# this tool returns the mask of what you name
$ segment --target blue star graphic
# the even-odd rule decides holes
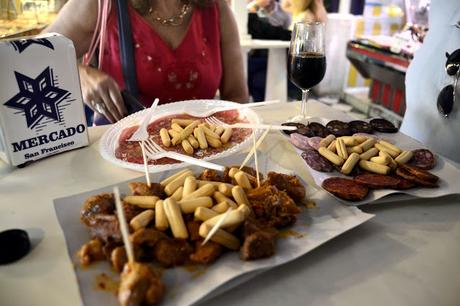
[[[53,45],[48,39],[42,39],[22,39],[14,41],[11,42],[15,50],[21,53],[31,45],[36,44],[44,46],[54,50],[54,46]]]
[[[48,67],[34,79],[15,71],[15,75],[19,89],[19,93],[3,104],[8,107],[18,109],[24,111],[28,128],[32,128],[41,121],[45,117],[60,121],[59,114],[58,104],[68,96],[68,91],[54,86],[52,70]]]

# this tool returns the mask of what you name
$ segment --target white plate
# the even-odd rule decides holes
[[[166,297],[160,305],[165,306],[177,305],[186,306],[195,304],[211,295],[223,292],[249,279],[259,273],[291,261],[309,252],[335,237],[371,219],[373,215],[361,212],[358,208],[344,206],[324,192],[315,190],[309,187],[310,193],[309,197],[316,202],[317,207],[312,209],[304,209],[299,216],[296,224],[288,230],[286,237],[278,239],[275,255],[269,258],[253,261],[240,261],[238,252],[229,252],[207,267],[197,266],[195,271],[179,267],[165,270],[162,277],[167,289]],[[64,234],[69,255],[73,264],[79,286],[82,301],[84,305],[97,305],[114,306],[118,305],[116,298],[113,293],[97,289],[96,283],[101,274],[106,274],[111,281],[118,279],[106,262],[95,263],[91,267],[82,269],[77,262],[75,256],[78,249],[90,239],[87,228],[79,221],[80,210],[86,198],[104,192],[112,192],[113,185],[103,188],[67,197],[54,200],[54,205],[57,217]],[[260,171],[266,174],[268,169],[279,172],[290,173],[267,158],[264,154],[259,154]],[[238,164],[245,157],[241,155],[226,159],[224,165],[231,165]],[[122,193],[128,193],[127,182],[118,184]],[[157,180],[162,180],[173,172],[169,171],[160,174]],[[141,177],[136,181],[142,181]]]
[[[127,128],[140,124],[140,123],[148,109],[146,109],[135,113],[123,119],[116,123],[104,133],[101,139],[99,148],[101,156],[108,161],[120,167],[127,168],[141,172],[145,172],[143,164],[132,163],[118,159],[115,155],[115,151],[118,146],[118,142],[121,132]],[[211,109],[218,107],[226,107],[238,105],[238,103],[219,100],[190,100],[166,104],[158,106],[154,116],[151,117],[151,122],[166,116],[186,113],[190,111],[203,113]],[[241,151],[252,145],[251,137],[249,137],[239,144],[234,146],[229,149],[217,154],[205,158],[202,160],[211,160],[226,157]],[[262,119],[251,109],[239,109],[239,115],[251,123],[260,124]],[[184,167],[187,165],[181,162],[180,163],[172,164],[149,166],[149,171],[153,173]]]
[[[382,199],[391,195],[406,195],[402,198],[409,199],[414,197],[425,198],[434,198],[454,194],[460,194],[460,170],[452,163],[448,159],[436,154],[436,166],[430,172],[440,177],[439,188],[434,188],[418,187],[405,190],[382,189],[378,190],[370,190],[368,195],[363,201],[348,201],[335,197],[340,201],[348,205],[356,206],[375,202],[380,199],[379,203],[393,200],[389,199]],[[412,138],[400,132],[395,133],[374,133],[375,136],[394,144],[404,150],[410,150],[426,148],[423,144]],[[317,185],[321,186],[324,180],[331,177],[337,177],[352,178],[337,171],[329,172],[320,172],[313,169],[305,162],[306,168],[307,166]],[[313,121],[322,123],[324,125],[331,120],[318,118]],[[299,155],[303,151],[293,146]]]

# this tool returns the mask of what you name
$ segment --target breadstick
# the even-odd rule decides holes
[[[399,154],[403,151],[398,147],[386,141],[382,140],[381,139],[378,143]]]
[[[210,238],[210,240],[220,244],[225,247],[232,250],[239,250],[240,246],[240,242],[238,238],[231,234],[221,229],[218,229],[214,235]],[[199,235],[204,238],[206,238],[209,232],[211,231],[212,227],[211,227],[204,223],[203,222],[200,226],[199,231]]]
[[[135,216],[135,217],[131,219],[130,224],[130,225],[134,231],[136,231],[141,228],[145,228],[153,219],[155,214],[154,211],[149,209],[142,212]]]
[[[183,197],[188,195],[195,191],[197,187],[197,181],[195,177],[195,176],[192,175],[187,177],[186,178],[184,182],[184,187],[182,195]]]
[[[330,151],[326,148],[322,147],[320,147],[318,151],[320,154],[321,155],[330,161],[334,164],[338,166],[340,166],[344,163],[344,159],[336,154]]]
[[[217,135],[222,136],[223,132],[224,134],[225,128],[222,126],[216,126],[216,127],[215,131],[214,131]]]
[[[193,172],[189,169],[184,169],[168,177],[160,182],[161,185],[164,186],[165,186],[181,175],[187,172],[189,172],[191,176],[192,174],[193,176]]]
[[[169,224],[165,213],[164,206],[164,201],[162,200],[158,200],[155,206],[155,228],[160,231],[162,231],[166,230],[169,226]]]
[[[187,195],[183,195],[183,199],[191,199],[201,197],[214,195],[213,194],[216,188],[213,184],[207,184],[205,185],[204,185],[193,192]]]
[[[227,202],[221,202],[212,207],[212,210],[220,214],[223,213],[225,213],[229,208],[230,207]]]
[[[390,172],[390,168],[387,166],[364,160],[361,160],[359,163],[360,167],[368,171],[379,174],[383,174],[385,175],[389,173]]]
[[[160,134],[161,140],[164,146],[169,147],[170,147],[171,143],[171,140],[167,129],[166,128],[162,128],[160,131]]]
[[[232,128],[228,127],[226,128],[225,129],[223,133],[220,137],[222,143],[224,144],[228,143],[228,142],[231,137],[233,132]]]
[[[355,138],[354,136],[344,136],[340,137],[346,146],[354,146],[358,144],[358,142]]]
[[[370,158],[379,154],[379,151],[375,148],[370,148],[370,149],[359,155],[362,160],[369,160]]]
[[[180,119],[174,118],[176,119],[172,119],[171,122],[172,124],[176,123],[181,126],[185,127],[191,124],[194,120],[192,119]]]
[[[197,208],[200,207],[204,207],[208,208],[212,207],[213,203],[212,198],[210,197],[197,197],[199,198],[188,199],[184,199],[180,201],[177,202],[179,205],[183,214],[185,214],[194,213]]]
[[[321,140],[320,143],[320,147],[325,147],[327,148],[330,144],[332,142],[335,140],[335,136],[332,134],[329,135]]]
[[[336,141],[336,143],[337,155],[343,159],[344,160],[346,160],[348,158],[348,154],[346,146],[342,138],[338,138]]]
[[[234,178],[239,186],[243,187],[245,189],[251,189],[253,188],[248,178],[247,174],[243,171],[238,171],[234,176]]]
[[[202,207],[198,207],[195,211],[194,216],[195,220],[204,221],[208,220],[209,219],[218,215],[218,212],[215,211],[208,208]]]
[[[225,229],[236,225],[240,225],[246,218],[243,212],[243,211],[236,210],[232,210],[228,215],[225,220],[221,223],[220,228]],[[216,225],[218,221],[222,218],[224,214],[220,214],[216,216],[203,222],[212,227]]]
[[[180,125],[176,123],[172,123],[171,128],[171,129],[180,133],[184,130],[183,129]]]
[[[221,143],[220,138],[214,138],[207,135],[205,135],[207,141],[209,145],[210,146],[214,148],[218,148],[222,147],[222,141]]]
[[[183,196],[183,192],[184,188],[183,186],[180,186],[170,197],[177,201],[180,201],[181,200]]]
[[[213,196],[217,203],[225,202],[231,207],[235,209],[239,206],[233,201],[233,200],[226,196],[222,193],[218,191],[215,191],[213,195]],[[233,197],[233,194],[232,195]]]
[[[341,173],[347,175],[352,171],[355,166],[359,161],[360,160],[360,156],[356,153],[351,153],[347,160],[344,163],[341,169]]]
[[[235,186],[234,185],[217,181],[211,181],[201,180],[197,180],[198,187],[202,187],[203,185],[210,184],[214,185],[216,188],[216,189],[218,188],[220,184],[225,184],[231,187]]]
[[[393,158],[397,157],[400,154],[390,149],[389,148],[378,143],[377,143],[373,146],[376,148],[380,151],[383,151],[387,153]]]
[[[208,139],[210,137],[216,139],[220,139],[220,136],[214,132],[204,124],[199,125],[202,127],[204,132]]]
[[[187,139],[194,149],[198,149],[200,147],[199,143],[196,138],[192,135],[190,135]]]
[[[172,139],[171,138],[171,142],[175,137],[177,137],[175,138],[180,137],[180,133],[172,129],[170,129],[169,128],[168,133]]]
[[[234,185],[229,184],[225,183],[220,183],[218,186],[218,191],[227,197],[232,196],[231,189],[232,189]]]
[[[360,145],[363,150],[363,151],[367,151],[374,146],[376,142],[377,142],[375,138],[369,138],[362,143]]]
[[[180,137],[181,141],[188,138],[188,136],[189,136],[193,133],[195,128],[200,124],[200,121],[198,120],[196,120],[194,121],[186,127],[182,131],[180,134]]]
[[[402,151],[395,159],[395,161],[399,164],[404,164],[410,161],[410,160],[413,156],[413,152],[411,151]]]
[[[189,171],[182,174],[177,177],[172,181],[166,185],[164,189],[165,193],[169,196],[173,194],[179,187],[183,186],[184,183],[186,178],[187,177],[194,174],[190,171]]]
[[[180,239],[188,239],[188,234],[187,229],[182,216],[181,211],[179,206],[174,199],[168,198],[164,201],[164,208],[167,219],[174,237]]]
[[[205,149],[208,148],[208,145],[203,128],[201,127],[197,127],[194,131],[194,135],[195,137],[198,141],[201,149]]]
[[[123,202],[131,205],[137,206],[143,208],[155,208],[155,204],[159,199],[159,197],[155,196],[125,196],[123,200]]]
[[[247,198],[246,194],[244,190],[241,186],[234,186],[232,189],[232,193],[233,197],[238,205],[243,205],[241,204],[249,205],[249,202]]]
[[[183,139],[181,143],[184,150],[188,155],[193,155],[194,151],[193,147],[192,146],[188,140],[187,139]]]
[[[361,146],[357,145],[352,147],[347,147],[347,151],[349,154],[354,153],[360,154],[363,153],[363,150]]]
[[[388,165],[391,161],[389,160],[391,159],[386,156],[382,156],[378,155],[380,156],[373,157],[369,160],[372,162],[377,163],[383,165]]]
[[[336,140],[333,140],[329,145],[327,148],[329,150],[334,153],[338,152],[336,150]]]
[[[357,142],[361,144],[362,143],[366,141],[369,137],[364,136],[360,135],[355,135],[353,136]]]
[[[231,168],[228,173],[228,175],[232,178],[234,178],[235,174],[240,171],[238,168]]]

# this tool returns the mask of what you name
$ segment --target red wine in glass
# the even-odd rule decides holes
[[[294,54],[296,55],[290,54],[289,57],[289,64],[288,68],[291,81],[298,87],[303,90],[309,89],[320,83],[324,76],[326,71],[326,58],[324,54],[317,53],[313,52],[303,52],[305,53]]]

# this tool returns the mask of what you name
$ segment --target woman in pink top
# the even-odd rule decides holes
[[[190,99],[212,99],[219,89],[221,99],[239,102],[247,102],[248,98],[237,28],[232,12],[224,0],[191,0],[187,1],[173,0],[129,0],[128,12],[132,30],[136,73],[140,100],[148,107],[157,96],[162,103]],[[119,91],[125,87],[123,77],[119,52],[117,9],[114,0],[107,20],[106,31],[106,42],[100,70],[83,65],[79,67],[83,98],[90,107],[94,108],[94,102],[103,102],[107,111],[105,115],[112,122],[119,120],[127,113]],[[89,48],[97,21],[98,1],[92,0],[70,0],[62,9],[55,22],[45,30],[49,32],[58,32],[70,38],[74,42],[78,58],[82,56]]]

